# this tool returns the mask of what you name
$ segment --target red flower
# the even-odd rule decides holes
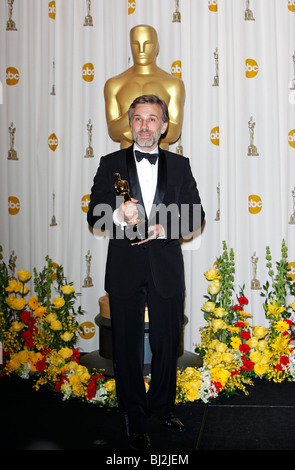
[[[217,392],[219,392],[222,388],[222,386],[220,382],[212,382],[212,383],[215,387]]]
[[[250,349],[249,345],[247,344],[242,344],[239,346],[239,350],[243,353],[245,354],[249,353]]]
[[[245,325],[245,323],[243,322],[238,322],[233,326],[238,327],[244,327]]]
[[[238,303],[239,301],[240,305],[248,304],[248,299],[244,296],[242,296],[238,298]]]
[[[243,307],[239,305],[235,305],[233,308],[233,311],[239,311],[237,310],[242,311],[243,309]]]
[[[23,311],[20,316],[20,318],[22,321],[24,323],[28,325],[30,324],[34,324],[36,321],[36,319],[29,314],[31,313],[27,311]]]
[[[290,361],[288,356],[281,356],[280,359],[280,364],[285,365],[289,364]]]
[[[35,366],[38,372],[43,372],[46,368],[46,364],[44,360],[41,360],[37,361],[37,362]]]
[[[244,340],[245,338],[245,340],[250,338],[251,337],[250,332],[243,330],[244,331],[241,331],[240,335]]]
[[[276,370],[278,371],[282,371],[282,367],[281,364],[278,363],[275,367]]]
[[[241,369],[247,371],[251,371],[253,369],[254,365],[255,364],[251,361],[246,359],[243,362],[243,367],[242,365]]]
[[[288,319],[284,319],[284,321],[289,325],[289,329],[292,325],[294,323],[292,321]]]

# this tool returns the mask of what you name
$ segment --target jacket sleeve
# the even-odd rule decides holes
[[[205,214],[195,179],[194,178],[190,166],[189,159],[185,158],[185,166],[179,198],[179,229],[180,237],[184,237],[198,230],[202,225],[205,218]]]
[[[102,157],[96,174],[94,178],[93,185],[91,189],[89,208],[87,214],[87,221],[90,226],[102,230],[112,230],[113,224],[113,212],[115,208],[115,194],[113,187],[114,182],[111,178],[113,176],[109,170],[106,159],[108,157]]]

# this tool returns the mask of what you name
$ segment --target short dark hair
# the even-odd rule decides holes
[[[169,114],[167,105],[165,101],[161,99],[157,96],[152,94],[147,94],[149,95],[143,95],[138,97],[134,100],[130,106],[128,113],[129,119],[130,124],[131,122],[134,109],[137,104],[145,104],[147,103],[156,104],[160,106],[162,111],[162,122],[164,123],[169,122]]]

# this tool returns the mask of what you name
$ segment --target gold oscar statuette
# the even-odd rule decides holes
[[[254,135],[255,121],[254,123],[253,118],[251,115],[250,121],[249,119],[248,125],[250,137],[250,143],[248,147],[248,156],[259,156],[259,153],[257,152],[257,148],[254,144]]]
[[[250,4],[250,0],[246,0],[245,18],[245,21],[255,21],[255,18],[254,18],[252,10],[249,8]]]
[[[86,152],[84,156],[84,158],[90,158],[94,157],[94,154],[92,146],[92,132],[93,126],[91,122],[91,120],[90,118],[86,126],[87,127],[88,135],[88,147],[86,148]]]
[[[256,252],[254,252],[252,257],[251,258],[253,274],[253,277],[251,281],[251,289],[254,290],[260,290],[261,288],[259,280],[257,278],[257,267],[258,259],[260,259],[256,256]]]
[[[87,14],[84,19],[84,26],[93,26],[93,20],[91,14],[91,0],[86,0],[87,12]]]
[[[15,128],[13,123],[11,123],[8,129],[9,129],[10,141],[10,148],[8,151],[8,160],[18,160],[17,152],[16,151],[14,148],[15,136],[16,128]]]
[[[12,18],[13,10],[13,6],[14,0],[7,0],[8,4],[9,16],[6,26],[6,31],[17,31],[16,25]]]
[[[127,224],[125,229],[125,233],[127,237],[131,243],[135,243],[144,240],[147,236],[147,231],[145,221],[144,219],[137,219]],[[129,186],[127,180],[122,180],[119,173],[114,173],[115,180],[114,189],[117,195],[123,197],[124,204],[125,204],[131,201],[131,198],[129,190]]]

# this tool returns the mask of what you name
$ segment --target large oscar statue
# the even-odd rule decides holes
[[[156,60],[159,50],[158,36],[156,30],[150,26],[144,25],[138,25],[131,29],[130,34],[130,41],[134,65],[122,73],[110,79],[106,82],[104,91],[107,123],[110,137],[115,141],[120,143],[121,148],[125,148],[131,145],[133,141],[129,124],[128,111],[130,105],[136,97],[145,94],[154,94],[158,96],[167,103],[170,119],[167,133],[161,140],[161,148],[168,149],[169,145],[177,141],[180,138],[183,115],[183,110],[185,95],[184,85],[182,80],[159,68],[156,64]]]

